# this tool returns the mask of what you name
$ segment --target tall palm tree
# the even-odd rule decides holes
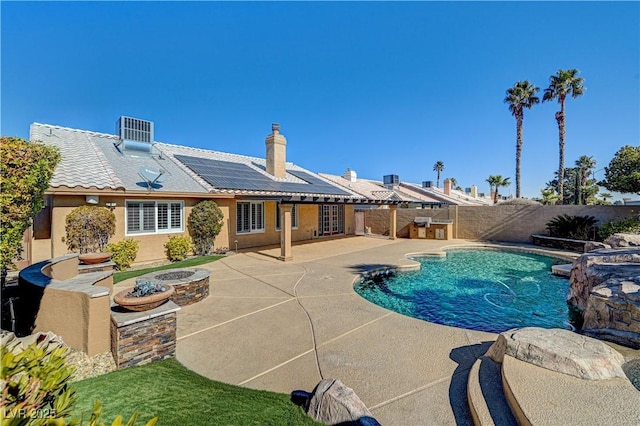
[[[570,69],[568,70],[559,70],[556,75],[550,76],[550,83],[549,87],[545,89],[542,102],[557,100],[560,105],[560,110],[556,112],[555,117],[558,124],[559,132],[559,166],[558,170],[559,184],[559,200],[561,204],[563,199],[564,173],[565,168],[564,163],[565,131],[565,100],[568,94],[575,98],[579,97],[585,92],[586,88],[583,84],[585,79],[576,75],[580,72],[576,69]]]
[[[576,165],[580,171],[580,189],[579,187],[580,202],[577,204],[587,204],[585,189],[587,185],[588,181],[588,175],[591,170],[595,168],[596,162],[593,158],[585,155],[576,160]]]
[[[440,185],[440,180],[441,172],[444,171],[444,164],[442,161],[438,161],[434,164],[433,169],[433,170],[437,172],[437,187],[441,186]]]
[[[493,192],[493,198],[494,204],[498,204],[499,192],[499,187],[505,187],[510,185],[509,177],[504,178],[500,175],[490,175],[486,180],[490,185],[490,192]]]
[[[520,198],[521,194],[521,157],[523,140],[522,140],[524,108],[531,109],[536,104],[540,102],[539,98],[535,95],[540,89],[526,80],[515,83],[513,87],[507,89],[504,101],[509,105],[509,109],[516,120],[517,135],[516,140],[516,198]]]

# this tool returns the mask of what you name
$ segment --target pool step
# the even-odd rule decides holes
[[[571,273],[572,264],[561,264],[559,265],[553,265],[551,269],[552,273],[555,275],[559,276],[570,277]]]
[[[468,403],[473,421],[476,426],[492,426],[497,425],[516,426],[517,423],[509,407],[503,391],[502,380],[501,366],[485,355],[476,360],[470,371],[467,386]]]
[[[626,377],[591,381],[552,371],[519,360],[505,354],[502,366],[503,389],[512,410],[520,424],[547,425],[590,425],[611,423],[617,425],[640,425],[640,394]]]

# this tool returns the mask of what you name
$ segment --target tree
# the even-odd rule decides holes
[[[34,216],[44,207],[44,194],[49,186],[49,182],[60,159],[60,155],[56,148],[14,137],[1,136],[0,141],[0,198],[1,202],[0,227],[0,267],[3,279],[9,267],[15,266],[14,262],[22,253],[22,241],[24,232],[28,229]]]
[[[498,204],[499,194],[499,188],[509,186],[511,182],[509,181],[510,177],[504,178],[500,175],[490,175],[486,180],[490,185],[490,190],[493,194],[493,198],[494,204]]]
[[[543,205],[551,205],[555,204],[558,198],[558,197],[554,189],[546,188],[540,190],[542,196],[542,200],[541,201]]]
[[[605,179],[597,184],[609,190],[624,193],[635,193],[640,194],[640,146],[630,146],[628,145],[623,147],[615,154],[608,167],[605,167]]]
[[[570,69],[568,70],[559,70],[556,75],[550,77],[550,86],[544,90],[543,102],[557,100],[560,105],[560,111],[556,112],[555,117],[558,124],[559,134],[559,165],[558,169],[559,183],[559,188],[558,193],[561,204],[563,200],[564,170],[565,170],[564,161],[565,137],[565,101],[568,94],[575,98],[582,95],[586,89],[583,84],[585,79],[576,75],[580,72],[576,69]]]
[[[66,232],[65,242],[70,252],[78,252],[81,254],[95,252],[102,252],[106,249],[110,239],[115,233],[115,215],[109,209],[92,205],[84,205],[76,208],[69,213],[66,217],[65,234]]]
[[[509,105],[509,109],[516,120],[516,128],[517,132],[516,139],[516,198],[520,198],[521,194],[521,157],[523,140],[522,137],[523,130],[524,108],[531,109],[536,104],[540,102],[539,98],[535,95],[540,89],[526,80],[515,83],[513,87],[507,89],[504,101]]]
[[[194,250],[196,254],[201,256],[210,254],[214,246],[214,241],[216,237],[220,232],[224,222],[224,215],[216,203],[208,200],[199,203],[194,206],[188,219],[188,224],[194,245]]]
[[[443,162],[442,161],[438,161],[434,164],[433,169],[433,170],[437,172],[437,185],[435,186],[439,187],[440,185],[440,180],[441,172],[445,170],[444,169],[445,167]]]
[[[596,161],[591,157],[584,155],[577,159],[575,163],[579,170],[580,178],[580,182],[578,190],[578,197],[577,204],[588,204],[589,195],[588,186],[589,181],[588,176],[590,172],[594,169],[596,165]],[[596,192],[597,194],[597,187]]]
[[[607,201],[610,199],[614,197],[609,193],[601,193],[600,196],[605,204],[611,204]]]

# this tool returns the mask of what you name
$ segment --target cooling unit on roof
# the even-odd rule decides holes
[[[139,151],[147,153],[151,152],[152,145],[154,141],[154,126],[153,122],[125,116],[121,116],[116,123],[116,130],[120,140],[125,150],[135,151]]]
[[[399,176],[397,175],[387,175],[383,176],[383,183],[386,185],[398,185],[399,183]]]

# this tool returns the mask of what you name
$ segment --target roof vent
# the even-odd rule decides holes
[[[120,140],[119,147],[122,143],[124,149],[128,151],[136,151],[146,153],[150,153],[154,139],[154,126],[153,122],[124,116],[121,116],[116,123],[116,130]]]
[[[397,187],[400,183],[398,175],[387,175],[383,176],[383,183],[386,189],[393,189]]]
[[[351,182],[356,182],[357,180],[357,175],[355,171],[349,168],[348,168],[343,175],[343,178]]]

